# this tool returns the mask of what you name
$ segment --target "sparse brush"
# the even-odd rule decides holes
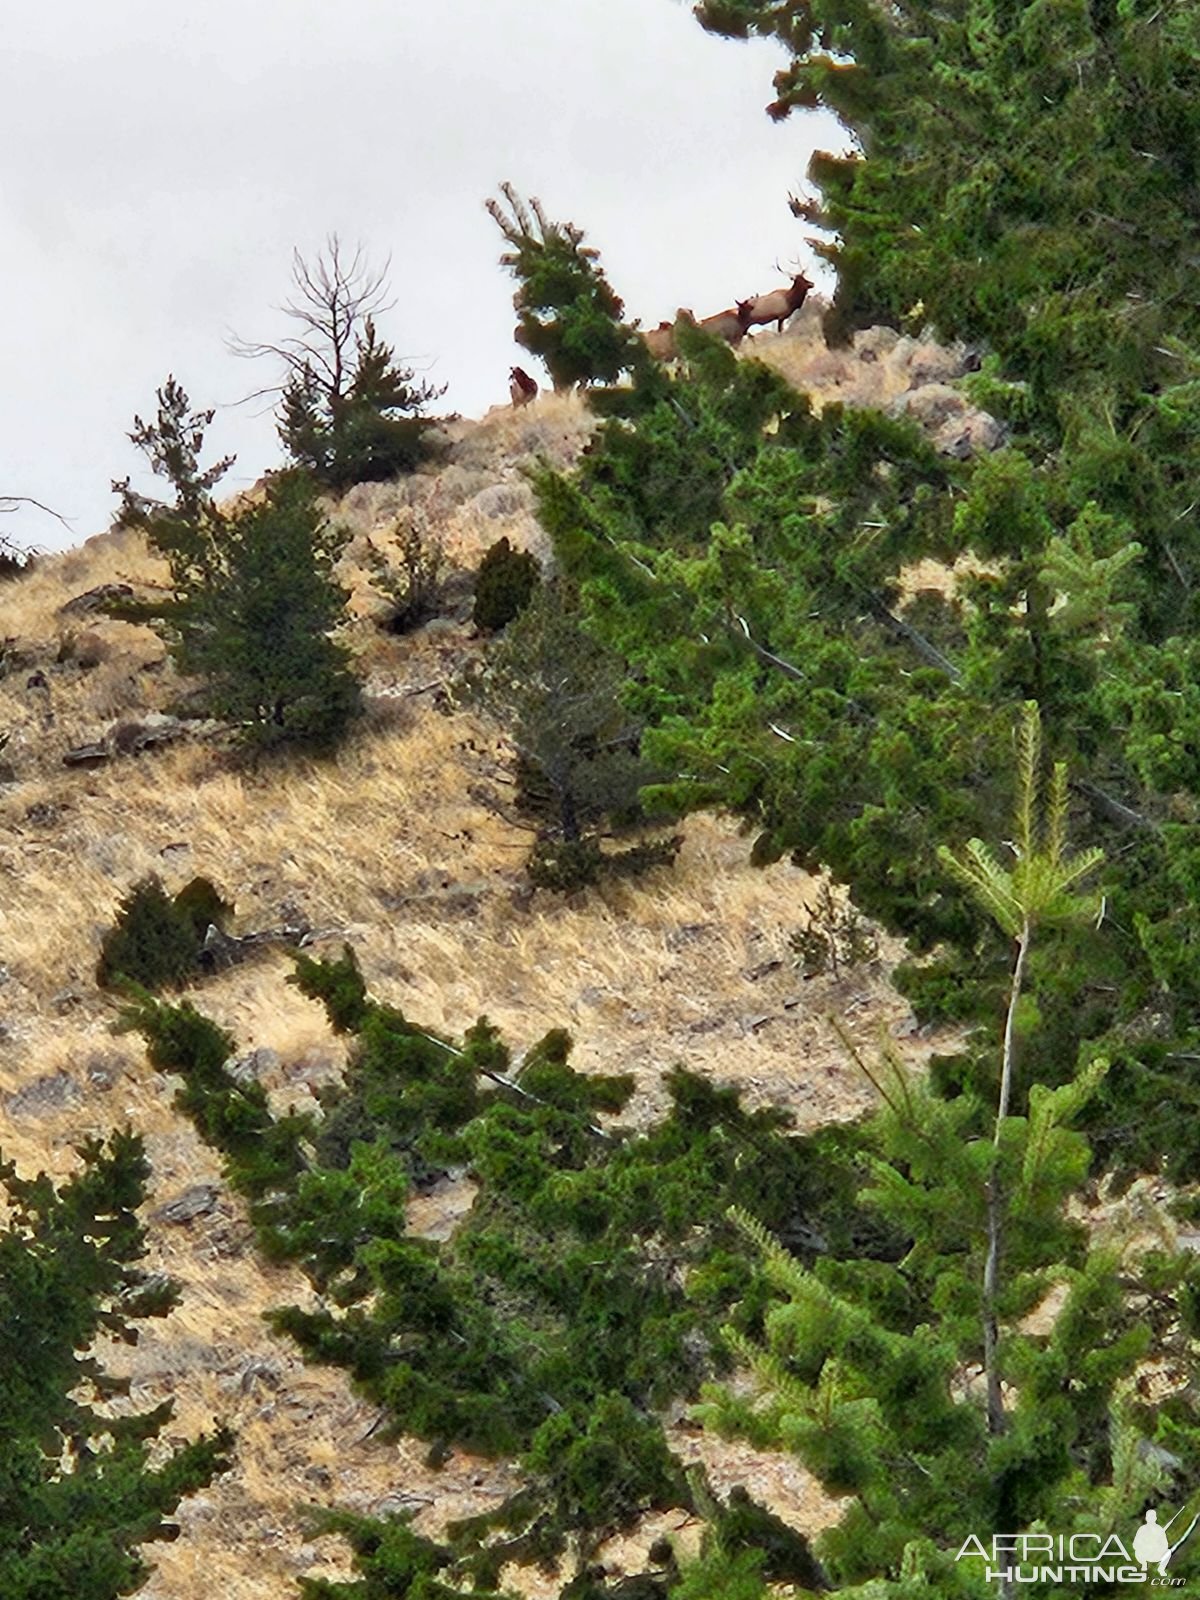
[[[842,971],[877,960],[879,953],[879,941],[876,933],[850,901],[838,899],[827,879],[823,880],[817,892],[815,905],[809,908],[805,924],[790,935],[789,940],[795,963],[806,979],[828,972],[837,980]]]
[[[440,535],[432,531],[426,518],[420,511],[410,510],[404,516],[398,517],[383,538],[386,542],[383,548],[371,541],[367,561],[372,587],[389,601],[393,609],[385,624],[389,632],[399,634],[408,632],[438,613],[447,577],[447,564],[444,543]]]

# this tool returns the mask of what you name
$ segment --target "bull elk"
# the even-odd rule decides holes
[[[510,395],[513,407],[518,408],[529,404],[539,394],[539,387],[535,380],[520,367],[515,366],[510,369]]]
[[[793,277],[791,285],[754,298],[749,301],[738,302],[739,314],[744,312],[746,329],[776,322],[777,332],[782,333],[786,321],[803,306],[808,293],[815,285],[801,272]]]

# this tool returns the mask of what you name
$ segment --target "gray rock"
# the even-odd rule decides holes
[[[94,743],[77,747],[65,753],[62,758],[62,765],[71,768],[94,768],[106,764],[110,759],[110,752],[104,743]]]
[[[907,364],[914,389],[934,383],[945,383],[964,375],[969,365],[967,348],[963,345],[945,346],[934,343],[926,342],[917,345],[910,353]]]
[[[998,420],[985,412],[970,407],[961,417],[948,419],[934,435],[933,442],[937,452],[963,461],[978,453],[999,448],[1005,440],[1006,430]]]
[[[191,731],[186,723],[177,718],[151,713],[141,719],[119,722],[110,730],[106,740],[115,753],[126,755],[137,755],[146,750],[157,748],[187,737]]]
[[[949,418],[960,418],[968,409],[968,402],[958,391],[943,383],[931,383],[910,391],[897,399],[890,408],[892,415],[908,416],[926,428],[940,428]]]
[[[449,617],[434,617],[424,625],[420,631],[426,638],[435,638],[459,635],[459,625]]]
[[[220,1192],[214,1185],[198,1184],[188,1188],[172,1200],[159,1207],[151,1215],[153,1221],[169,1224],[183,1224],[209,1213],[215,1208]]]
[[[260,1047],[234,1060],[228,1067],[231,1076],[239,1083],[258,1082],[266,1075],[278,1071],[281,1058],[277,1052],[267,1047]]]
[[[62,1070],[33,1080],[6,1097],[5,1102],[7,1109],[15,1116],[35,1116],[51,1114],[78,1103],[80,1096],[79,1088],[69,1074]]]
[[[60,615],[80,615],[103,609],[112,602],[117,600],[132,599],[134,591],[130,585],[122,583],[105,583],[75,597],[60,607]]]
[[[892,351],[899,341],[900,336],[894,329],[882,326],[876,326],[857,333],[853,340],[854,353],[863,362],[875,362]]]

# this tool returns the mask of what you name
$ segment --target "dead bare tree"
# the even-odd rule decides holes
[[[418,378],[377,335],[375,319],[395,305],[388,292],[389,257],[380,268],[371,264],[361,244],[349,249],[332,233],[313,260],[295,250],[292,263],[293,296],[279,308],[298,330],[274,343],[231,338],[228,347],[240,357],[272,360],[280,380],[245,397],[279,396],[279,434],[291,457],[329,487],[342,488],[358,480],[387,477],[414,465],[419,456],[422,408],[445,391]]]
[[[371,265],[360,243],[348,251],[336,233],[329,235],[314,261],[307,260],[298,248],[293,251],[292,270],[293,297],[277,308],[301,330],[275,343],[244,340],[235,334],[228,342],[232,353],[250,359],[272,358],[281,368],[280,382],[255,391],[255,396],[282,393],[290,380],[304,378],[310,371],[319,379],[332,405],[347,397],[355,366],[356,341],[363,336],[366,324],[394,307],[387,288],[391,259],[390,254],[380,268]]]
[[[13,577],[28,569],[33,563],[39,553],[37,547],[24,545],[4,534],[0,534],[0,578]],[[0,494],[0,515],[14,514],[24,506],[32,507],[54,518],[69,530],[70,524],[60,512],[31,496]]]

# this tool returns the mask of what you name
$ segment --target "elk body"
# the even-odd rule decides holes
[[[738,302],[738,311],[745,315],[745,328],[777,323],[777,331],[781,334],[788,318],[801,308],[813,284],[802,272],[793,277],[791,285],[747,301]]]
[[[535,380],[520,367],[514,366],[510,371],[510,398],[515,409],[529,404],[539,394],[539,387]]]
[[[660,362],[674,361],[676,354],[674,331],[672,323],[661,321],[657,328],[643,332],[642,337],[651,355]]]
[[[750,324],[745,310],[746,302],[741,302],[734,308],[730,308],[701,319],[697,325],[703,330],[723,339],[732,346],[736,347],[742,340]]]

